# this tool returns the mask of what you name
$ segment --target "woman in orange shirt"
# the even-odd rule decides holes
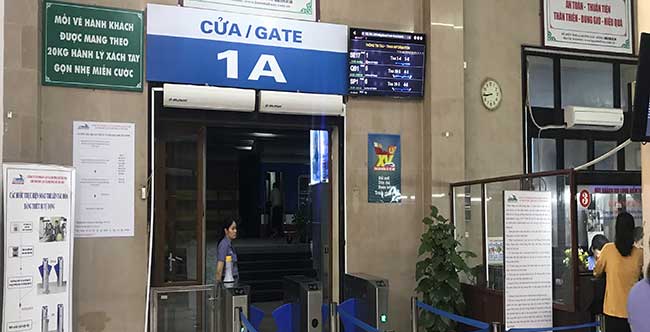
[[[593,273],[597,277],[606,274],[606,287],[603,311],[605,315],[605,327],[606,331],[625,332],[630,332],[628,321],[627,302],[630,291],[641,275],[643,260],[642,250],[634,247],[634,229],[635,225],[633,216],[626,212],[618,214],[616,222],[616,238],[615,243],[606,244],[602,250]]]

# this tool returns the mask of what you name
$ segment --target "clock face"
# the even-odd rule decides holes
[[[492,79],[487,79],[483,84],[481,90],[481,96],[483,104],[488,110],[494,110],[499,107],[502,99],[502,93],[500,85],[496,81]]]

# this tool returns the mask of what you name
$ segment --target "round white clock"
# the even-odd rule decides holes
[[[502,98],[502,92],[501,88],[499,84],[495,79],[487,78],[483,83],[481,89],[481,96],[482,102],[485,108],[491,111],[496,110],[500,105]]]

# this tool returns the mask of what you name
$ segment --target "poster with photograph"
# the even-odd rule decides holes
[[[57,331],[72,331],[71,317],[72,309],[72,287],[73,237],[69,234],[74,224],[74,194],[75,172],[72,168],[29,164],[3,164],[4,242],[8,249],[4,258],[2,321],[2,332]]]

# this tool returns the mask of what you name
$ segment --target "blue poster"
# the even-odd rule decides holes
[[[157,82],[205,85],[265,90],[344,95],[348,93],[348,28],[342,25],[319,23],[171,6],[148,4],[147,9],[147,80]]]
[[[368,203],[400,203],[402,198],[401,189],[401,148],[399,135],[377,134],[368,134]]]

